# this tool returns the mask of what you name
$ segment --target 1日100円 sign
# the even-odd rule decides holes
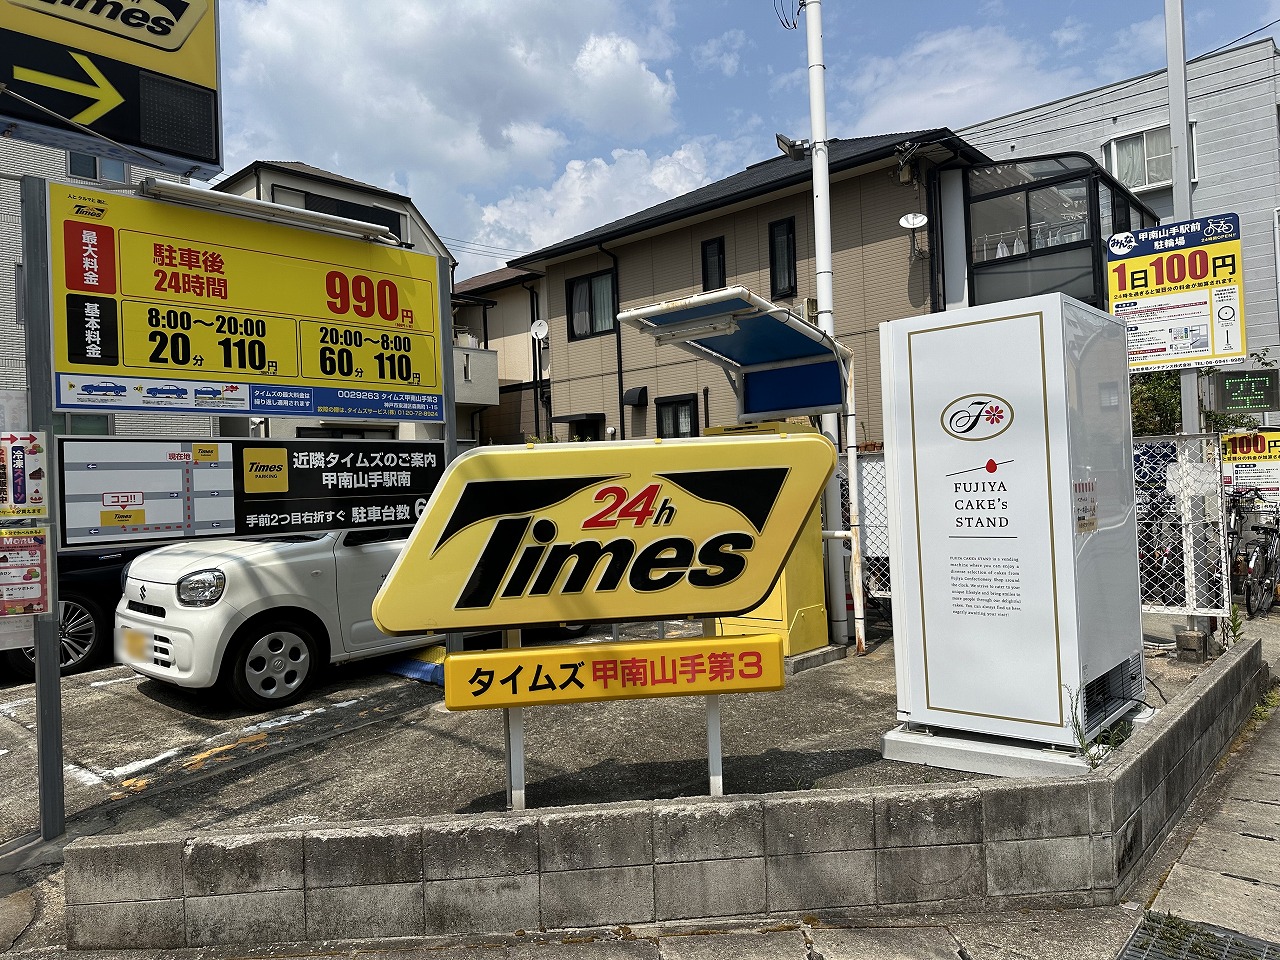
[[[755,607],[767,596],[837,461],[834,446],[819,433],[767,436],[482,448],[461,456],[450,465],[373,605],[374,620],[385,633],[462,630],[508,626],[735,614]]]
[[[48,188],[56,410],[80,410],[443,421],[438,262],[435,257],[401,248],[146,199],[51,183]]]

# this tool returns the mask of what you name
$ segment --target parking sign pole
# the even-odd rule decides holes
[[[525,810],[525,756],[523,707],[503,708],[507,774],[507,788],[508,810]],[[508,629],[503,631],[503,646],[508,649],[520,648],[521,644],[520,629]]]
[[[706,697],[706,707],[709,777],[709,795],[714,796],[723,796],[722,751],[719,694],[711,694]]]
[[[48,220],[46,180],[24,176],[20,186],[25,294],[26,363],[28,386],[28,429],[43,432],[48,441],[45,455],[48,514],[46,551],[49,565],[49,612],[35,616],[35,676],[37,762],[41,837],[49,841],[65,833],[65,804],[63,770],[63,738],[60,676],[57,555],[60,491],[58,480],[57,444],[54,440],[50,284],[50,265],[48,253]]]

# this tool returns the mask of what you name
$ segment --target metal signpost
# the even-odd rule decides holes
[[[19,139],[170,171],[207,180],[223,168],[218,76],[216,0],[132,0],[128,2],[59,3],[48,0],[6,0],[0,4],[0,131]]]

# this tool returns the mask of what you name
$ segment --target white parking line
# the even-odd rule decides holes
[[[105,772],[104,777],[110,780],[124,779],[131,775],[157,765],[178,755],[182,752],[180,748],[175,748],[152,758],[136,761]]]
[[[91,681],[89,686],[94,687],[103,687],[120,683],[135,682],[140,678],[136,675],[128,675],[130,676],[119,677],[105,680]]]

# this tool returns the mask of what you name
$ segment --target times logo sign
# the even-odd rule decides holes
[[[0,0],[8,3],[109,33],[136,42],[172,52],[180,48],[202,18],[208,14],[209,0]]]
[[[835,465],[835,448],[820,434],[562,445],[534,450],[487,448],[466,454],[451,465],[374,604],[374,619],[385,632],[439,631],[523,625],[733,614],[755,607],[768,595]]]

